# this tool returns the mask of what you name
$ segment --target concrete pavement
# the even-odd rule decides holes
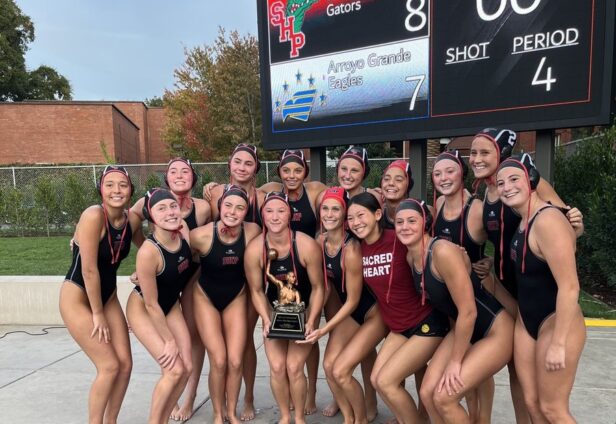
[[[87,421],[87,403],[88,391],[95,374],[93,365],[72,339],[65,328],[50,328],[45,335],[42,326],[14,326],[0,325],[0,423],[39,424],[83,423]],[[616,419],[616,328],[589,328],[587,341],[571,398],[571,409],[579,423],[614,424]],[[158,366],[132,334],[131,336],[134,362],[131,380],[120,416],[120,423],[146,423],[152,389],[160,374]],[[269,385],[269,371],[260,335],[260,327],[254,332],[257,341],[258,366],[255,393],[258,413],[254,423],[275,423],[279,416]],[[515,422],[509,394],[507,370],[502,370],[496,377],[496,390],[493,413],[493,423],[509,424]],[[211,422],[211,406],[207,385],[208,364],[206,359],[197,398],[197,411],[187,423],[200,423]],[[307,419],[307,423],[342,423],[342,417],[325,418],[319,411],[330,401],[330,395],[322,370],[319,374],[317,400],[318,412]],[[381,401],[376,423],[385,423],[392,416]],[[413,381],[409,380],[406,385],[416,399]],[[321,344],[323,353],[326,339]]]

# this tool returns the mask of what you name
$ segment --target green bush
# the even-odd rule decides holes
[[[616,222],[613,217],[616,205],[616,125],[596,137],[580,143],[574,154],[568,156],[559,151],[556,157],[555,180],[555,189],[566,203],[579,208],[584,215],[585,233],[578,241],[578,269],[582,285],[616,287]]]

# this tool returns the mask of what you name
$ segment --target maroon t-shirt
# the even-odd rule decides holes
[[[396,241],[396,236],[394,230],[386,229],[375,243],[369,245],[365,241],[361,242],[363,273],[364,280],[376,296],[384,322],[393,332],[399,333],[416,326],[431,313],[432,308],[429,304],[421,305],[421,298],[415,290],[412,278],[411,270],[406,260],[407,248],[400,241]],[[393,278],[389,278],[393,271]]]

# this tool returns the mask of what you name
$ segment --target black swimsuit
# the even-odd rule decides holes
[[[434,228],[434,236],[447,240],[464,248],[469,257],[471,263],[475,263],[484,257],[484,250],[485,244],[479,244],[474,241],[470,234],[468,227],[468,219],[471,206],[476,197],[472,195],[463,206],[464,217],[463,232],[463,240],[460,239],[460,227],[462,224],[462,211],[455,220],[447,220],[444,216],[444,204],[441,208],[436,218]],[[473,270],[470,277],[474,287],[480,287],[482,281]]]
[[[390,220],[389,216],[388,216],[386,203],[385,202],[382,209],[382,213],[383,219],[382,218],[383,228],[388,229],[395,229],[395,223]]]
[[[242,224],[240,233],[235,241],[228,244],[220,240],[217,227],[218,221],[213,224],[213,240],[209,251],[204,255],[200,256],[202,272],[199,279],[199,286],[210,300],[216,309],[222,312],[242,291],[246,284],[246,278],[244,268],[244,255],[246,243],[245,238],[244,225]]]
[[[280,280],[286,282],[286,276],[288,272],[296,272],[296,288],[300,294],[300,298],[308,309],[312,288],[306,268],[300,263],[296,242],[296,235],[294,231],[292,234],[292,247],[295,266],[293,264],[290,250],[286,257],[277,259],[271,262],[270,269],[270,273]],[[278,288],[275,283],[269,282],[266,287],[266,295],[271,305],[278,300]],[[267,242],[266,249],[268,249]]]
[[[115,228],[109,222],[108,229],[104,233],[98,244],[97,268],[100,279],[100,287],[102,304],[105,305],[115,292],[117,287],[117,271],[122,260],[128,256],[130,250],[132,238],[132,229],[127,219],[125,223],[121,228]],[[85,291],[85,284],[82,273],[82,268],[80,250],[79,245],[75,242],[73,248],[73,254],[72,263],[64,280],[70,281],[80,287]],[[118,261],[112,265],[112,256],[119,251]],[[112,253],[109,243],[108,233],[110,235],[114,248]],[[122,235],[123,231],[127,225],[123,240]]]
[[[294,201],[288,200],[292,211],[292,215],[290,223],[290,226],[293,231],[300,231],[312,237],[314,237],[317,231],[317,218],[311,206],[309,196],[304,185],[302,194],[299,199]]]
[[[183,218],[187,225],[190,231],[198,227],[198,225],[196,217],[196,207],[194,201],[191,197],[192,203],[191,209],[189,215]]]
[[[458,314],[458,310],[453,300],[445,283],[434,275],[431,268],[432,260],[432,251],[434,244],[440,238],[436,237],[430,242],[424,268],[425,275],[424,280],[424,285],[426,292],[426,297],[435,308],[445,314],[452,319],[456,321]],[[473,333],[471,339],[471,343],[475,343],[487,335],[496,317],[503,309],[502,305],[490,294],[481,288],[473,287],[477,312]],[[421,285],[422,273],[417,271],[414,266],[412,270],[414,283],[417,290],[421,295],[422,290]]]
[[[159,251],[163,259],[163,268],[156,276],[156,283],[158,294],[158,302],[164,314],[167,315],[178,301],[179,296],[193,274],[191,266],[192,253],[188,242],[182,238],[180,248],[174,252],[167,250],[152,234],[145,240],[154,244]],[[133,289],[143,297],[141,287],[138,286]]]
[[[505,205],[499,200],[493,203],[488,201],[486,192],[483,209],[483,224],[489,240],[494,246],[494,267],[496,275],[501,281],[510,294],[516,299],[518,298],[515,276],[515,270],[514,265],[506,251],[520,223],[521,218],[509,207]],[[501,279],[500,273],[501,251],[500,253],[501,237],[501,208],[503,208],[503,221],[504,221],[502,238],[503,248],[503,278]]]
[[[518,305],[523,324],[529,334],[536,340],[538,336],[540,328],[546,319],[555,312],[558,287],[547,262],[534,254],[528,245],[524,261],[525,266],[524,273],[522,273],[523,253],[525,232],[517,230],[510,245],[510,258],[515,267],[518,290]],[[554,206],[545,206],[539,209],[528,223],[527,231],[528,235],[536,218],[543,210]]]
[[[330,256],[325,249],[324,255],[327,277],[329,282],[335,289],[343,305],[347,299],[347,294],[342,285],[342,273],[343,273],[341,261],[343,248],[348,244],[352,237],[347,231],[343,244],[334,256]],[[362,290],[358,304],[355,310],[352,312],[351,317],[360,325],[364,324],[366,316],[376,303],[376,298],[371,292],[366,284],[362,282]]]
[[[248,208],[246,215],[244,219],[245,222],[251,222],[255,223],[261,227],[263,227],[262,221],[257,199],[257,195],[255,192],[255,198],[249,203]]]

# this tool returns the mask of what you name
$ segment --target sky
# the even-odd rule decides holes
[[[184,58],[184,49],[211,43],[215,40],[220,26],[228,31],[237,30],[243,35],[248,34],[257,35],[256,0],[55,0],[15,0],[22,12],[30,17],[35,27],[35,41],[30,44],[26,57],[26,66],[31,70],[43,64],[53,67],[71,82],[74,100],[133,100],[140,101],[157,96],[162,97],[164,89],[173,89],[174,80],[173,71],[182,65]]]

